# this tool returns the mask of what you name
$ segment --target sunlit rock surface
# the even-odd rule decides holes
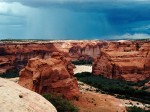
[[[61,56],[57,53],[52,54],[52,58],[46,59],[42,59],[36,58],[30,59],[27,65],[24,69],[22,69],[20,73],[19,84],[24,87],[34,91],[41,94],[48,93],[53,93],[57,94],[69,99],[77,98],[79,94],[79,91],[77,82],[76,78],[74,78],[73,74],[73,70],[74,66],[66,59]]]
[[[9,81],[5,79],[0,78],[0,112],[57,112],[54,106],[48,101],[40,95],[34,92],[24,88],[17,84],[11,81]]]
[[[125,41],[121,42],[110,42],[106,48],[105,46],[102,50],[101,48],[101,53],[99,57],[96,59],[95,60],[93,66],[93,74],[98,75],[102,75],[106,77],[111,78],[121,79],[129,81],[136,81],[143,80],[150,77],[150,41],[143,42],[143,41],[136,42],[134,41]]]

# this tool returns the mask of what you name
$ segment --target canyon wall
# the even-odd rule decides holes
[[[12,69],[17,69],[19,70],[26,65],[29,59],[32,58],[37,57],[45,59],[49,58],[52,52],[57,51],[58,51],[52,43],[47,43],[49,44],[45,43],[46,44],[38,43],[1,43],[0,46],[0,73],[5,73],[7,70]]]
[[[125,40],[117,41],[94,41],[96,40],[90,41],[91,40],[87,41],[45,41],[39,42],[41,41],[35,42],[20,42],[16,43],[10,42],[1,42],[0,45],[0,73],[4,73],[9,70],[14,68],[19,70],[24,67],[27,63],[29,59],[37,57],[42,59],[46,59],[50,58],[53,53],[56,52],[60,52],[62,53],[64,57],[68,57],[72,60],[95,60],[93,64],[93,72],[96,76],[100,74],[110,78],[114,78],[135,81],[146,79],[149,75],[150,65],[150,42],[149,40],[137,41],[123,41]]]
[[[109,42],[107,46],[101,49],[101,53],[99,57],[94,61],[92,70],[93,74],[98,75],[102,75],[109,78],[121,79],[129,81],[136,81],[143,80],[150,77],[150,41],[121,41],[117,42]]]
[[[0,74],[3,73],[7,72],[9,70],[14,69],[21,70],[27,63],[29,59],[37,57],[43,59],[45,59],[50,58],[52,53],[60,51],[59,52],[63,53],[64,57],[69,57],[73,60],[93,60],[93,58],[98,56],[100,53],[100,48],[106,45],[108,43],[97,41],[64,41],[60,42],[54,41],[46,41],[30,42],[26,41],[24,42],[1,42],[0,45]]]
[[[107,45],[107,42],[97,41],[91,41],[87,42],[80,42],[75,44],[74,42],[73,46],[69,49],[69,53],[73,60],[92,60],[100,55],[100,51],[101,53],[100,49]]]

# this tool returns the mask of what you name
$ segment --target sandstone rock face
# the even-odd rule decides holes
[[[102,42],[98,41],[97,42],[93,41],[93,42],[91,41],[87,41],[89,42],[80,42],[76,44],[75,44],[69,49],[69,53],[72,58],[72,59],[77,60],[81,60],[82,57],[82,60],[94,60],[92,59],[99,56],[101,51],[100,50],[101,48],[107,45],[107,44],[106,42]]]
[[[97,58],[95,59],[92,67],[92,73],[96,75],[104,75],[105,77],[112,78],[112,74],[111,76],[112,70],[112,65],[110,61],[108,60],[110,60],[108,55],[103,52],[101,52],[101,55]]]
[[[0,43],[0,73],[4,73],[8,70],[13,68],[17,69],[21,69],[23,66],[27,64],[28,60],[31,58],[37,57],[45,59],[45,58],[49,58],[50,57],[52,52],[57,51],[58,51],[53,44],[54,43],[43,43],[45,44],[39,43]]]
[[[9,81],[5,79],[0,78],[0,112],[57,112],[54,106],[44,98],[38,94],[34,92],[24,88],[17,84],[11,81]]]
[[[95,57],[99,56],[100,52],[100,49],[108,44],[107,43],[106,41],[88,40],[81,41],[77,40],[71,40],[73,41],[68,41],[54,42],[54,46],[61,51],[65,52],[70,54],[72,60],[81,60],[82,57],[82,60],[86,60],[93,59]]]
[[[76,98],[78,97],[79,93],[77,81],[73,76],[73,68],[74,66],[66,59],[60,56],[59,53],[54,53],[52,56],[52,58],[46,59],[45,60],[37,58],[30,59],[27,65],[20,73],[19,84],[24,87],[34,91],[41,94],[48,93],[55,93],[69,99]]]
[[[39,58],[46,59],[52,57],[53,53],[54,52],[58,52],[58,51],[62,53],[64,57],[68,57],[72,60],[92,60],[96,59],[93,65],[93,73],[97,75],[102,74],[107,77],[112,78],[119,78],[133,81],[142,80],[148,77],[149,77],[150,65],[150,42],[149,40],[145,41],[128,41],[124,40],[118,41],[98,41],[92,40],[94,41],[63,41],[49,42],[45,41],[39,42],[32,43],[34,42],[22,43],[21,42],[15,43],[0,43],[0,74],[4,73],[10,69],[12,69],[16,68],[20,70],[22,68],[26,65],[29,59],[37,57]],[[60,56],[55,56],[58,57]]]
[[[93,58],[98,56],[100,53],[100,48],[108,44],[106,42],[96,41],[92,40],[94,41],[44,41],[30,42],[26,41],[24,42],[1,42],[0,40],[0,74],[3,73],[4,73],[11,69],[15,69],[19,70],[23,68],[27,63],[29,59],[37,57],[43,59],[45,59],[50,58],[52,53],[55,52],[62,52],[64,56],[70,57],[73,60],[93,60]]]
[[[146,86],[150,87],[150,81],[146,83],[145,82],[145,86]]]
[[[150,54],[149,56],[150,50],[150,41],[142,42],[144,41],[125,41],[123,42],[110,42],[107,47],[104,47],[101,51],[101,53],[99,57],[94,61],[93,68],[93,74],[98,75],[104,75],[105,77],[112,78],[121,79],[129,81],[136,81],[143,80],[150,77]]]

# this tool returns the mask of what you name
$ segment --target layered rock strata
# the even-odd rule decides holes
[[[93,74],[98,75],[102,75],[106,77],[111,78],[121,79],[129,81],[137,81],[146,79],[150,77],[150,43],[149,41],[145,42],[124,41],[122,42],[110,42],[108,46],[103,48],[100,55],[97,59],[95,59],[93,66]]]

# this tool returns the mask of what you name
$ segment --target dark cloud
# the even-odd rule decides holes
[[[149,4],[150,6],[150,1],[146,0],[131,0],[133,1],[125,0],[87,0],[86,2],[83,0],[31,0],[19,0],[17,1],[22,3],[22,4],[34,7],[44,7],[44,8],[48,7],[61,8],[65,8],[73,11],[95,13],[104,13],[112,23],[119,24],[126,24],[138,21],[143,21],[150,20],[150,14],[149,16],[150,9]]]
[[[131,0],[133,1],[129,0],[2,0],[0,1],[9,2],[19,2],[25,5],[27,5],[35,7],[43,7],[56,5],[61,6],[65,6],[74,4],[75,5],[83,5],[90,6],[94,5],[95,6],[99,6],[99,4],[102,8],[107,7],[107,8],[110,7],[114,7],[112,8],[116,7],[117,8],[122,7],[126,8],[124,7],[132,7],[136,5],[141,5],[150,4],[150,1],[148,0]]]
[[[89,38],[106,36],[113,35],[120,35],[128,33],[132,34],[139,33],[150,34],[150,30],[147,28],[145,28],[145,26],[150,25],[150,14],[149,16],[150,8],[150,1],[148,0],[94,0],[2,0],[10,3],[14,2],[18,2],[22,4],[23,5],[41,10],[41,17],[39,17],[41,22],[37,22],[36,24],[41,24],[45,22],[45,25],[39,26],[39,29],[34,29],[36,35],[38,31],[42,30],[40,28],[44,29],[46,24],[47,26],[47,32],[46,31],[44,35],[46,35],[48,38],[50,34],[47,33],[51,29],[52,36],[61,37],[61,36],[66,37],[73,37],[71,38],[80,37],[89,37]],[[53,16],[53,22],[49,22],[44,18],[52,18]],[[43,36],[43,34],[41,33],[37,35]],[[59,30],[56,34],[55,30]],[[53,9],[57,9],[53,11],[50,10]],[[34,23],[31,20],[31,24]],[[65,10],[69,11],[67,12],[67,14]],[[31,32],[33,32],[32,29]],[[53,28],[52,26],[53,23]]]

